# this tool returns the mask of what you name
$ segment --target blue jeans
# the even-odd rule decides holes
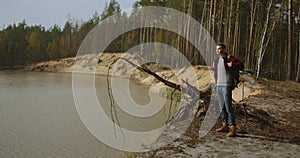
[[[222,123],[228,123],[228,117],[229,119],[229,125],[234,126],[236,126],[234,110],[233,111],[232,100],[232,90],[231,86],[217,86],[216,89],[219,104],[222,109],[222,113],[221,120],[222,118]]]

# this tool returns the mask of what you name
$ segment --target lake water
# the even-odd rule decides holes
[[[23,157],[21,158],[47,157],[127,157],[130,153],[123,152],[108,146],[97,139],[90,133],[82,122],[76,110],[72,90],[72,74],[50,73],[33,72],[11,71],[0,71],[0,157]],[[133,125],[129,124],[130,120],[135,120],[135,118],[120,114],[118,117],[123,125],[129,123],[128,128],[133,128],[136,130],[144,131],[162,126],[166,117],[167,106],[151,119],[141,120],[139,124]],[[108,104],[102,105],[109,115],[110,102],[107,96],[107,86],[106,77],[97,76],[96,79],[97,96]],[[149,101],[148,92],[138,84],[131,82],[131,93],[137,97],[133,97],[138,102],[145,104]]]

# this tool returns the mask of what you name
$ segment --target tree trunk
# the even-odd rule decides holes
[[[249,36],[249,43],[247,49],[248,47],[247,51],[248,55],[247,58],[246,62],[247,60],[247,64],[250,69],[253,68],[253,66],[252,68],[253,63],[251,59],[253,58],[252,53],[253,55],[252,50],[252,43],[253,29],[254,23],[256,12],[256,8],[257,4],[256,0],[252,0],[251,13],[250,31]]]
[[[267,11],[267,18],[264,25],[263,34],[261,38],[261,40],[259,46],[259,52],[258,50],[259,55],[257,63],[257,73],[256,78],[259,79],[260,72],[262,60],[263,58],[263,53],[264,43],[268,29],[268,27],[270,19],[270,12],[272,5],[272,0],[271,0]]]
[[[299,38],[298,39],[298,44],[299,42],[298,47],[298,67],[297,71],[296,82],[300,83],[300,29],[299,27],[298,34]],[[298,16],[298,24],[300,20],[300,11],[299,9]]]
[[[228,37],[227,42],[227,50],[230,51],[232,47],[231,43],[232,39],[231,35],[232,33],[231,34],[232,29],[231,29],[233,14],[233,6],[234,0],[231,0],[229,9],[229,13],[228,26],[228,30],[227,34],[228,32],[227,39]]]
[[[206,12],[207,7],[206,7],[208,2],[206,1],[208,0],[205,0],[204,5],[202,11],[201,24],[203,28],[207,28],[205,26],[205,18],[207,13]],[[200,34],[198,40],[198,46],[199,48],[202,43],[203,39],[200,38],[204,36],[201,35],[203,34],[202,29],[200,29],[200,33],[198,34]],[[205,54],[207,53],[204,53],[202,57],[205,59],[206,58]],[[202,61],[199,63],[204,63],[204,61]]]
[[[186,53],[186,58],[190,60],[192,58],[188,58],[193,55],[191,55],[192,52],[190,50],[189,40],[188,40],[190,37],[190,28],[191,30],[190,26],[191,27],[190,25],[193,11],[193,1],[195,0],[190,0],[187,15],[188,13],[189,17],[187,20],[186,33],[185,45],[186,47],[185,51]]]
[[[223,23],[223,12],[224,4],[224,0],[221,0],[221,2],[219,12],[219,18],[218,29],[218,33],[217,42],[220,42],[221,40],[222,27]]]
[[[217,13],[216,12],[217,8],[216,10],[217,6],[217,0],[214,0],[214,5],[213,18],[212,31],[212,35],[213,39],[216,39],[215,32],[216,20],[217,14],[216,16]]]
[[[228,42],[228,31],[229,27],[228,29],[229,24],[228,26],[229,20],[229,10],[230,12],[229,8],[230,4],[230,0],[228,0],[226,6],[225,4],[226,8],[225,6],[226,10],[226,14],[225,12],[226,19],[224,27],[223,36],[224,37],[223,41],[226,45]]]
[[[288,22],[288,53],[287,51],[288,55],[287,68],[287,73],[286,80],[291,80],[292,65],[292,61],[291,57],[292,53],[292,32],[293,34],[292,29],[293,29],[292,26],[292,20],[293,22],[292,15],[292,7],[293,5],[292,0],[289,0],[288,15],[289,15]]]
[[[239,39],[238,41],[239,31],[239,8],[240,0],[238,0],[237,4],[236,17],[235,27],[234,36],[233,52],[233,55],[237,56],[235,55],[237,54],[235,54],[238,49],[238,43]]]
[[[208,18],[209,24],[208,29],[209,31],[207,32],[212,33],[212,24],[213,26],[212,22],[213,8],[213,0],[211,0],[210,6],[209,9],[209,17],[208,15],[209,19]]]

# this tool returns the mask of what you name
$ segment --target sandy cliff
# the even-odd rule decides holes
[[[113,62],[117,61],[119,57],[128,55],[123,53],[104,53],[99,56],[99,61],[97,55],[93,54],[89,54],[78,57],[75,63],[75,57],[66,58],[53,61],[42,62],[24,67],[25,70],[34,71],[52,72],[69,73],[75,72],[82,73],[87,73],[99,75],[107,75],[107,74],[119,77],[124,77],[127,72],[126,65],[126,61],[122,61],[118,63],[112,65]],[[249,97],[249,96],[254,95],[261,93],[261,86],[250,76],[246,75],[242,75],[240,79],[244,82],[241,82],[238,88],[233,91],[233,99],[237,102]],[[212,71],[209,67],[203,66],[192,66],[194,67],[184,68],[180,70],[174,70],[179,72],[182,71],[187,71],[187,69],[192,69],[195,71],[199,86],[198,87],[201,91],[211,87],[210,86],[214,81]],[[131,74],[130,77],[136,80],[141,83],[149,86],[160,88],[164,86],[163,83],[159,83],[155,78],[138,70],[134,70]],[[173,82],[178,83],[178,80],[174,72],[167,67],[163,65],[157,64],[151,64],[147,67],[160,76]],[[76,70],[73,68],[76,62]],[[153,89],[151,90],[159,91],[159,89]],[[110,66],[112,67],[108,72]],[[97,65],[92,64],[96,63]],[[155,86],[152,84],[156,84]]]

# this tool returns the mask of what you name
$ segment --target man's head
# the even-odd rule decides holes
[[[222,43],[218,43],[220,44],[217,44],[217,54],[222,55],[225,53],[226,53],[226,45]]]

